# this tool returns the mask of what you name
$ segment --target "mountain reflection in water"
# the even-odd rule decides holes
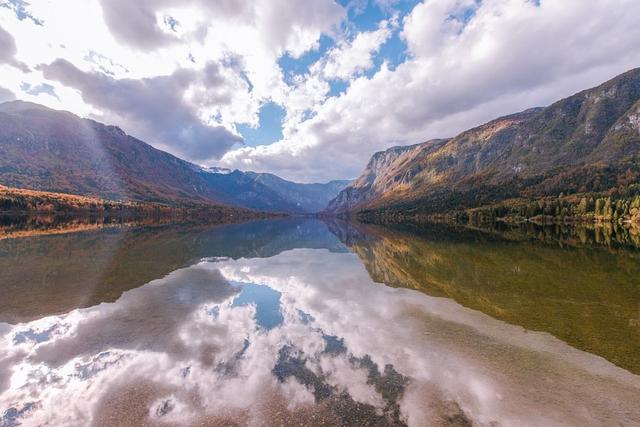
[[[638,252],[585,247],[573,248],[503,240],[478,234],[428,230],[419,233],[309,220],[279,220],[210,228],[113,230],[0,241],[0,268],[0,291],[14,301],[0,304],[0,377],[0,425],[292,425],[565,425],[640,424],[640,384],[638,354],[640,288]]]

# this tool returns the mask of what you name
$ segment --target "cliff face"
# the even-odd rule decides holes
[[[418,162],[428,153],[436,149],[446,142],[446,140],[434,140],[423,144],[401,147],[395,147],[388,150],[374,153],[365,170],[360,177],[353,181],[332,200],[328,206],[327,211],[338,213],[349,211],[362,205],[368,201],[383,196],[390,190],[397,190],[403,186],[409,185],[419,170],[410,165]]]
[[[598,87],[584,91],[546,107],[533,109],[497,119],[447,140],[432,141],[409,147],[393,148],[375,155],[362,175],[343,191],[329,204],[328,211],[335,213],[392,208],[404,209],[418,206],[423,209],[435,211],[474,206],[510,197],[525,196],[531,197],[558,193],[575,188],[590,192],[597,183],[591,182],[588,177],[595,169],[614,168],[613,180],[640,156],[640,69],[634,69]]]

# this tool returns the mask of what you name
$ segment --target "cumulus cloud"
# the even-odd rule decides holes
[[[384,20],[380,25],[379,29],[373,31],[359,32],[351,42],[342,42],[328,52],[324,60],[315,65],[320,68],[324,78],[331,79],[349,80],[353,77],[373,68],[373,57],[383,43],[388,40],[391,34],[390,23]]]
[[[175,25],[170,24],[179,22],[170,14],[177,8],[190,9],[201,16],[194,33],[205,34],[209,29],[206,23],[206,19],[223,20],[234,25],[255,27],[261,38],[253,41],[272,47],[275,51],[289,52],[294,56],[298,56],[316,45],[320,33],[329,31],[344,18],[344,9],[332,0],[322,0],[304,3],[290,0],[270,0],[261,2],[229,0],[218,1],[194,0],[181,1],[175,0],[144,0],[133,2],[125,0],[100,0],[106,22],[112,34],[120,41],[138,49],[155,49],[179,40],[179,36],[166,31],[166,25],[175,32]]]
[[[214,13],[220,17],[227,18],[242,17],[247,20],[252,18],[248,2],[242,1],[226,0],[213,2],[200,0],[179,1],[175,0],[142,0],[138,1],[118,0],[100,0],[105,20],[114,37],[118,40],[137,49],[143,50],[148,49],[155,49],[167,44],[178,41],[178,37],[165,31],[161,25],[165,22],[178,22],[174,19],[166,20],[158,18],[162,10],[169,10],[178,6],[198,7],[210,13]]]
[[[101,4],[103,8],[105,20],[115,38],[139,49],[151,49],[159,47],[175,39],[172,35],[162,31],[158,24],[158,20],[156,15],[153,10],[149,7],[151,2],[138,1],[134,2],[123,0],[102,0]]]
[[[190,70],[178,70],[170,75],[137,80],[133,79],[118,79],[99,73],[82,71],[64,59],[59,59],[52,63],[41,67],[44,77],[50,80],[55,80],[80,91],[83,99],[105,113],[103,120],[112,123],[118,123],[135,135],[161,146],[174,153],[195,161],[203,161],[220,155],[226,151],[234,144],[240,142],[241,138],[223,127],[204,123],[198,115],[197,108],[230,103],[230,96],[224,90],[225,77],[221,74],[219,66],[214,63],[208,64],[201,73]],[[191,100],[185,98],[185,91],[192,89]]]
[[[392,70],[384,66],[373,77],[360,77],[352,80],[345,94],[327,99],[302,121],[288,124],[290,130],[282,141],[267,147],[243,147],[226,154],[222,162],[228,166],[261,170],[275,170],[292,179],[311,180],[357,176],[373,152],[395,145],[414,143],[437,137],[447,137],[500,115],[550,103],[562,97],[597,84],[640,64],[640,31],[635,18],[640,12],[640,4],[632,0],[596,0],[587,6],[579,0],[562,1],[488,0],[481,2],[462,0],[430,0],[418,4],[403,20],[402,35],[409,49],[410,58]]]
[[[12,35],[0,26],[0,64],[7,64],[17,68],[25,72],[29,71],[27,66],[16,59],[15,56],[17,52],[15,41]]]
[[[0,8],[0,76],[4,86],[20,98],[114,124],[160,148],[195,161],[248,170],[272,172],[301,182],[357,177],[373,152],[396,145],[449,136],[498,116],[549,103],[599,83],[640,64],[640,28],[633,19],[640,13],[640,4],[633,0],[595,0],[587,6],[581,0],[441,0],[415,1],[415,6],[395,0],[355,1],[343,6],[332,0],[299,1],[295,0],[233,1],[179,0],[68,0],[62,3],[12,1]],[[240,145],[239,126],[258,127],[261,106],[272,102],[286,109],[281,141],[267,146],[247,147]],[[358,24],[348,20],[372,7],[387,18],[376,26],[358,29]],[[387,48],[402,50],[402,54],[390,55]],[[84,16],[70,24],[70,16]],[[140,99],[127,99],[129,91]]]
[[[15,94],[9,90],[5,88],[0,87],[0,103],[13,100],[15,99]]]
[[[288,135],[297,130],[298,125],[327,100],[331,91],[330,82],[337,80],[347,82],[369,70],[374,66],[373,60],[374,56],[391,35],[397,24],[395,17],[392,21],[382,20],[377,30],[360,32],[350,40],[346,38],[337,42],[323,57],[310,66],[307,73],[293,76],[289,85],[283,92],[281,103],[285,108],[286,116],[283,125],[283,134]]]
[[[276,46],[279,50],[289,52],[296,58],[311,48],[317,47],[318,39],[321,33],[329,33],[333,27],[337,26],[345,16],[345,10],[334,1],[323,1],[301,2],[293,0],[272,0],[259,3],[256,10],[256,26],[258,30],[264,37],[263,42],[268,46]]]

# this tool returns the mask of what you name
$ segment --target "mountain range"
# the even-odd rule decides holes
[[[0,104],[0,183],[10,187],[82,195],[114,200],[153,202],[176,205],[191,204],[222,204],[264,211],[294,213],[308,213],[320,211],[349,182],[336,180],[326,184],[300,184],[284,180],[274,175],[227,170],[218,168],[204,168],[157,149],[114,126],[105,125],[90,119],[84,119],[67,112],[53,110],[37,104],[19,101]]]
[[[273,174],[224,170],[207,168],[200,170],[199,174],[209,186],[217,191],[219,200],[231,205],[240,206],[256,210],[267,211],[275,211],[291,213],[314,213],[322,211],[339,192],[348,185],[350,181],[344,180],[336,180],[321,184],[304,184],[288,181]]]
[[[581,215],[589,219],[640,218],[640,69],[634,69],[599,86],[579,93],[543,108],[535,108],[499,118],[450,138],[436,139],[415,145],[396,147],[374,154],[361,176],[351,182],[338,180],[320,184],[303,184],[287,181],[275,175],[196,165],[155,148],[118,128],[28,102],[14,101],[0,104],[0,186],[81,195],[111,200],[152,202],[178,206],[199,204],[233,206],[260,211],[305,214],[321,212],[328,215],[348,215],[362,217],[388,217],[425,216],[490,207],[490,216],[507,211],[521,216],[548,215]]]
[[[640,182],[638,161],[640,153],[640,69],[634,69],[592,89],[586,90],[544,108],[535,108],[497,119],[451,138],[431,140],[420,144],[393,148],[374,154],[363,173],[331,201],[326,211],[330,214],[374,215],[384,213],[438,213],[488,205],[510,199],[525,198],[529,200],[571,194],[611,193],[615,189],[628,188]]]

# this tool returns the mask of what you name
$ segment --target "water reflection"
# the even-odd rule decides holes
[[[145,283],[120,289],[102,300],[100,291],[76,307],[57,305],[54,315],[36,316],[32,309],[13,308],[13,317],[28,319],[0,325],[0,408],[3,425],[141,425],[145,424],[336,425],[588,425],[640,423],[640,377],[601,358],[571,346],[548,333],[530,331],[519,325],[530,306],[505,304],[516,298],[514,287],[504,292],[481,291],[475,295],[470,289],[498,278],[478,269],[469,275],[470,261],[502,263],[500,243],[516,251],[520,244],[501,242],[474,244],[459,236],[449,240],[409,237],[401,232],[332,223],[333,235],[323,223],[303,220],[266,222],[207,229],[141,231],[118,238],[117,251],[100,277],[87,276],[99,288],[104,277],[117,278],[116,282]],[[14,261],[26,257],[34,247],[40,263],[53,254],[44,249],[57,246],[33,241],[14,254]],[[499,320],[498,310],[518,312],[509,324]],[[564,293],[540,302],[576,298],[571,287]],[[635,294],[615,295],[619,287],[612,287],[612,305]],[[547,290],[544,286],[535,291],[523,290],[522,300]],[[456,258],[463,273],[443,267]],[[127,257],[133,257],[123,273],[112,265],[122,265]],[[134,254],[157,248],[141,259]],[[64,289],[67,293],[82,292],[77,286]],[[476,281],[464,288],[463,280],[476,277]],[[606,306],[609,301],[603,293],[599,302]],[[138,274],[137,265],[151,263]],[[495,288],[514,278],[507,275]],[[534,259],[550,261],[533,252]],[[426,293],[398,287],[415,287]],[[77,240],[62,248],[76,247]],[[520,249],[531,254],[532,246]]]
[[[319,222],[299,220],[276,220],[241,224],[189,227],[167,226],[148,228],[117,227],[77,233],[0,240],[0,294],[0,322],[14,323],[33,320],[47,315],[65,313],[75,308],[91,306],[103,302],[113,302],[125,291],[137,287],[208,256],[249,257],[267,257],[295,247],[326,248],[332,251],[347,251],[346,247]]]
[[[495,318],[533,330],[546,331],[580,349],[597,354],[635,373],[640,375],[640,252],[600,245],[586,246],[574,241],[550,239],[551,233],[540,230],[530,233],[517,234],[512,230],[505,234],[488,234],[479,231],[428,226],[392,229],[358,224],[333,224],[332,229],[361,259],[374,280],[391,286],[415,289],[433,296],[449,297],[467,307],[484,312]]]

